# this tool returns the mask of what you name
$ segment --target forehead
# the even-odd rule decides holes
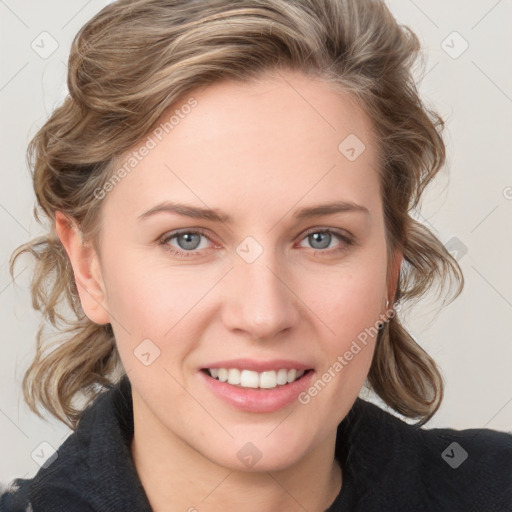
[[[371,122],[349,94],[341,93],[324,81],[293,72],[277,72],[250,83],[222,81],[194,91],[165,111],[156,125],[143,141],[133,149],[137,154],[137,160],[126,178],[122,179],[108,196],[107,203],[119,213],[135,216],[160,202],[173,200],[213,208],[219,207],[233,214],[276,214],[300,201],[305,205],[309,202],[340,199],[361,203],[374,203],[379,193],[376,150]],[[151,148],[142,152],[143,146]]]

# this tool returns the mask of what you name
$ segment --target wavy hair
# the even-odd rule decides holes
[[[43,313],[35,357],[25,374],[22,383],[24,398],[31,409],[40,416],[39,405],[70,427],[75,429],[83,408],[76,402],[81,396],[89,401],[124,374],[111,326],[94,324],[82,311],[70,261],[55,231],[55,211],[61,211],[76,222],[85,238],[95,241],[100,228],[101,200],[94,191],[102,188],[112,175],[119,157],[140,141],[148,133],[164,111],[197,88],[223,79],[250,82],[270,70],[290,69],[321,78],[351,94],[372,121],[377,136],[388,255],[397,247],[405,254],[393,303],[415,301],[431,290],[458,284],[452,300],[462,291],[464,280],[460,267],[435,235],[410,215],[419,203],[424,190],[444,164],[443,119],[424,105],[419,96],[412,69],[421,51],[417,36],[408,28],[398,24],[382,0],[119,0],[108,5],[83,26],[74,39],[69,56],[67,81],[69,94],[30,141],[27,152],[37,203],[33,211],[40,224],[47,223],[46,234],[19,246],[11,256],[10,269],[13,276],[16,259],[23,253],[30,253],[36,261],[31,286],[33,307]],[[418,418],[421,426],[438,410],[443,396],[443,378],[433,359],[421,348],[403,326],[397,312],[379,333],[367,383],[388,406],[408,418]],[[44,333],[45,326],[53,329],[49,336]]]

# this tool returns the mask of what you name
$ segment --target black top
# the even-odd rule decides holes
[[[371,403],[358,398],[338,429],[335,454],[342,468],[342,490],[326,512],[356,511],[401,512],[497,512],[512,511],[512,435],[488,429],[425,429],[412,426]],[[130,382],[125,376],[118,384],[100,395],[84,412],[76,430],[64,442],[58,450],[56,459],[30,479],[15,479],[0,495],[0,512],[152,512],[131,457],[130,444],[133,434],[133,415]]]

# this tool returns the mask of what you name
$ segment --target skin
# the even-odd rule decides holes
[[[283,358],[307,362],[319,378],[367,327],[375,325],[394,295],[402,255],[396,251],[393,261],[387,261],[383,208],[377,172],[378,162],[371,122],[349,96],[334,91],[326,82],[291,71],[270,74],[263,80],[246,84],[223,81],[191,93],[199,104],[104,198],[98,253],[87,243],[81,244],[78,229],[58,211],[55,227],[71,261],[84,311],[93,322],[112,324],[121,358],[132,385],[135,429],[132,452],[137,470],[154,511],[231,511],[292,510],[325,511],[342,488],[342,472],[334,456],[337,426],[350,410],[368,374],[374,351],[375,337],[306,406],[296,402],[274,413],[249,413],[235,409],[212,394],[199,377],[198,368],[217,360],[245,357],[260,360]],[[233,218],[230,224],[162,212],[139,222],[137,217],[163,201],[175,201],[222,211]],[[368,214],[352,211],[296,220],[292,216],[299,208],[340,200],[354,202],[367,208]],[[162,235],[189,228],[202,228],[210,239],[201,236],[192,257],[176,256],[166,249],[188,250],[178,237],[159,245]],[[337,147],[350,134],[355,134],[367,147],[355,161],[349,161]],[[334,234],[327,248],[304,232],[310,228],[337,230],[354,238],[352,246]],[[147,367],[132,353],[143,339],[151,339],[161,354]],[[263,253],[250,264],[236,253],[236,248],[249,235],[261,245]],[[263,454],[252,468],[245,467],[236,454],[249,441]],[[169,119],[175,105],[161,119]]]

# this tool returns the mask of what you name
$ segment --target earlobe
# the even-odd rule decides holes
[[[106,296],[98,256],[95,250],[90,244],[83,242],[81,231],[75,220],[69,218],[58,210],[55,214],[55,229],[60,240],[65,249],[73,269],[74,276],[83,310],[90,320],[100,325],[110,323],[110,317],[107,309]]]

